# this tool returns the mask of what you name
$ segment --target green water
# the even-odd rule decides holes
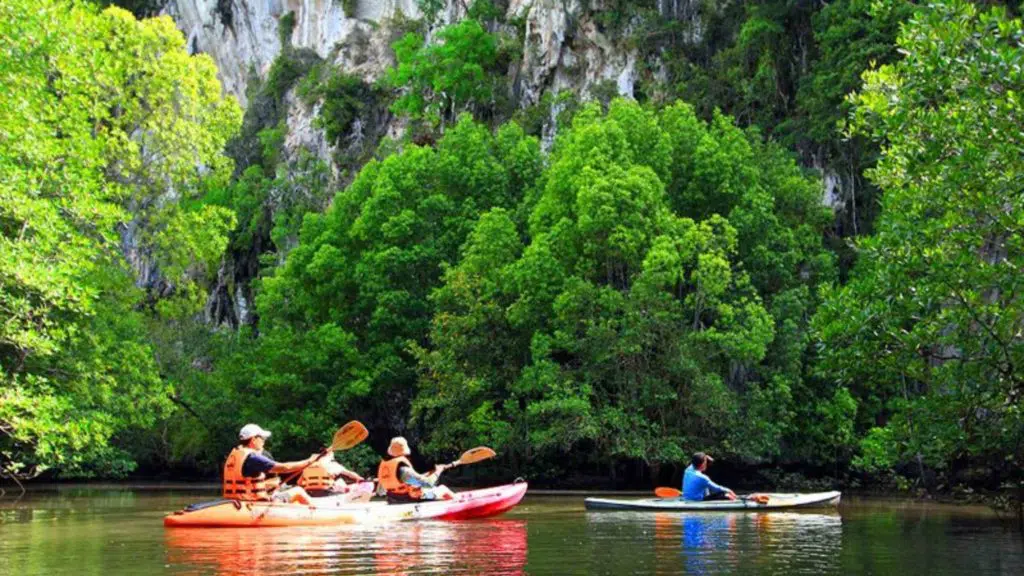
[[[584,511],[582,497],[528,497],[517,509],[496,519],[462,522],[427,522],[368,527],[261,529],[165,529],[160,520],[166,512],[215,496],[208,492],[63,489],[59,491],[30,493],[15,503],[9,495],[0,502],[0,574],[35,575],[216,574],[890,574],[939,576],[949,574],[1024,574],[1024,539],[984,509],[846,498],[838,510],[794,513],[718,513],[684,514]]]

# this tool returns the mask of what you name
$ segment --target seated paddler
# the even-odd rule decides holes
[[[230,453],[224,466],[222,496],[227,499],[250,501],[262,501],[277,500],[289,502],[310,503],[309,495],[300,487],[277,491],[281,481],[277,475],[297,472],[315,462],[318,455],[314,454],[305,460],[289,462],[276,462],[264,453],[264,445],[272,433],[255,424],[247,424],[239,431],[239,444]]]
[[[335,460],[334,454],[331,453],[304,469],[298,481],[298,485],[303,488],[313,497],[347,495],[346,501],[358,501],[369,500],[373,494],[373,483],[366,481],[357,473],[348,469],[343,465]]]
[[[703,452],[697,452],[691,457],[691,462],[684,472],[682,491],[683,500],[694,501],[721,500],[736,500],[737,496],[732,490],[717,484],[710,479],[704,472],[713,459]]]
[[[388,450],[389,459],[381,462],[378,469],[378,482],[381,490],[386,491],[388,503],[401,503],[428,500],[451,499],[455,494],[445,486],[437,484],[439,475],[448,467],[444,465],[437,465],[430,474],[419,474],[407,458],[412,454],[408,443],[404,437],[396,437],[391,440]]]

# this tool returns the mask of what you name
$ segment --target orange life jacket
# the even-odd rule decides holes
[[[243,477],[242,469],[246,458],[255,451],[250,448],[242,446],[236,446],[229,455],[224,466],[222,497],[228,499],[249,501],[262,500],[271,500],[270,494],[280,483],[280,479],[275,477],[268,479],[264,473],[256,477]]]
[[[401,480],[398,473],[401,465],[413,467],[406,457],[399,457],[381,462],[378,469],[378,482],[380,487],[387,491],[390,496],[406,497],[412,499],[420,499],[422,496],[422,492],[419,488],[406,483]]]
[[[298,481],[298,485],[309,491],[323,491],[330,490],[334,484],[334,478],[329,472],[326,467],[320,460],[304,469]]]

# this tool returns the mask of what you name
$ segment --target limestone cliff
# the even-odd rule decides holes
[[[396,20],[421,18],[416,0],[207,0],[171,0],[166,9],[187,37],[190,51],[209,53],[217,63],[225,90],[237,97],[244,107],[247,102],[246,89],[254,78],[264,78],[275,58],[282,52],[279,25],[284,15],[293,12],[295,23],[289,39],[295,48],[308,48],[335,67],[373,82],[394,62],[389,45],[393,38],[390,26]],[[601,31],[593,16],[603,10],[602,1],[570,0],[509,0],[505,20],[521,22],[525,29],[522,53],[517,70],[511,70],[515,103],[522,107],[537,103],[546,91],[569,91],[582,96],[597,84],[613,83],[619,95],[632,96],[638,77],[638,51],[624,47]],[[683,20],[689,25],[691,39],[698,42],[701,31],[700,4],[694,0],[660,0],[657,5],[664,17]],[[293,110],[289,111],[290,146],[311,144],[323,155],[326,151],[318,138],[305,132],[312,130],[308,116],[316,110]],[[464,17],[466,3],[462,0],[448,0],[431,30]],[[659,62],[645,62],[647,69],[659,69]],[[347,5],[352,13],[344,13]]]

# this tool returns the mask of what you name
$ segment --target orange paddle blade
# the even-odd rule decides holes
[[[678,498],[682,496],[682,492],[678,489],[667,487],[657,487],[655,490],[655,495],[660,498]]]
[[[334,434],[330,448],[333,450],[347,450],[357,445],[366,439],[369,433],[365,426],[357,421],[351,421],[343,426]]]
[[[464,452],[461,456],[455,463],[457,465],[461,465],[470,464],[495,457],[496,453],[492,448],[480,446],[470,449]]]

